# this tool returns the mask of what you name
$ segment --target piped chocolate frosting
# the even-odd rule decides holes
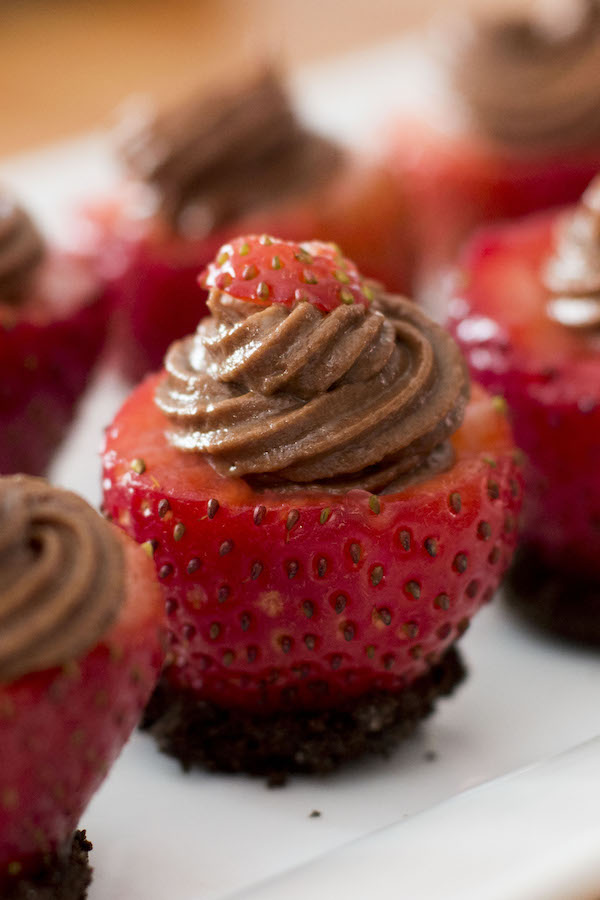
[[[548,263],[543,274],[545,283],[552,295],[547,304],[548,315],[563,325],[575,329],[600,329],[600,176],[596,176],[585,192],[579,205],[561,224],[558,234],[555,251]]]
[[[452,465],[453,455],[448,438],[461,424],[470,386],[461,354],[448,334],[424,315],[413,303],[400,297],[380,295],[369,305],[341,305],[327,314],[304,300],[290,308],[280,304],[260,306],[213,289],[209,299],[210,317],[199,324],[196,334],[172,345],[165,360],[167,375],[158,385],[156,402],[169,419],[167,434],[172,444],[182,450],[203,454],[218,472],[230,476],[243,476],[256,485],[291,487],[293,483],[343,492],[356,487],[378,492],[397,490],[411,482],[423,479]]]
[[[465,101],[477,128],[496,141],[524,151],[587,147],[600,141],[600,3],[596,0],[570,0],[561,7],[559,17],[554,7],[540,5],[537,15],[463,20],[453,33],[449,46],[450,76],[454,87]]]
[[[96,644],[118,615],[125,593],[124,559],[120,541],[107,522],[77,495],[51,486],[42,479],[23,476],[0,477],[0,682],[10,682],[26,674],[66,664],[75,660]]]
[[[28,213],[11,198],[10,194],[0,191],[0,303],[16,305],[23,300],[30,281],[45,253],[43,238]]]
[[[249,212],[306,189],[314,189],[331,177],[342,158],[342,151],[331,142],[305,129],[296,119],[283,86],[272,72],[268,71],[237,90],[191,97],[175,108],[151,114],[129,131],[124,123],[126,137],[121,143],[121,154],[130,176],[151,186],[156,194],[159,211],[175,230],[187,235],[201,237]]]

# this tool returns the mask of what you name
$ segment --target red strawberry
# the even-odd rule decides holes
[[[223,242],[231,235],[220,232],[202,241],[184,240],[152,228],[147,224],[142,234],[135,228],[122,223],[113,207],[102,207],[87,211],[88,220],[92,221],[98,232],[96,251],[101,267],[109,273],[112,313],[109,338],[109,350],[114,363],[128,380],[136,384],[147,372],[159,369],[168,346],[177,338],[193,331],[202,317],[207,314],[205,291],[198,290],[198,275],[215,256]],[[177,296],[177,304],[171,301]]]
[[[60,668],[47,669],[20,676],[17,680],[0,682],[0,749],[2,756],[0,771],[0,891],[4,897],[9,885],[19,896],[28,896],[25,879],[42,880],[56,878],[55,865],[60,873],[67,864],[62,859],[81,814],[130,735],[153,688],[162,659],[158,630],[162,620],[153,570],[144,552],[115,528],[124,550],[126,570],[126,596],[116,621],[92,649]],[[72,856],[77,863],[85,854],[86,846],[80,835]]]
[[[372,292],[362,279],[355,264],[344,258],[335,244],[312,241],[300,244],[264,235],[239,237],[221,247],[215,262],[211,262],[200,278],[201,285],[208,289],[216,288],[236,298],[266,305],[277,303],[290,307],[304,299],[324,312],[329,312],[341,305],[358,303],[366,306],[372,298]]]
[[[398,692],[426,674],[464,631],[477,608],[490,599],[509,560],[516,540],[515,524],[520,502],[520,476],[514,463],[510,433],[504,416],[481,390],[476,390],[463,425],[452,439],[458,456],[452,470],[397,494],[377,496],[358,489],[344,495],[298,490],[256,493],[244,480],[219,477],[209,464],[194,455],[180,453],[166,442],[164,417],[152,401],[158,378],[145,381],[130,397],[107,432],[104,460],[104,504],[106,512],[135,539],[152,548],[167,607],[172,651],[169,682],[221,707],[268,714],[287,709],[331,708],[378,690]],[[236,762],[211,759],[210,764],[236,768]],[[296,758],[299,768],[311,765]]]
[[[382,281],[392,290],[406,291],[410,283],[413,253],[408,231],[406,211],[392,173],[383,167],[353,163],[327,187],[253,213],[201,239],[190,239],[174,234],[154,219],[129,219],[116,201],[87,211],[87,218],[94,223],[98,234],[97,253],[112,276],[114,300],[112,345],[118,364],[128,378],[136,382],[149,371],[160,368],[165,352],[172,341],[193,331],[206,311],[206,293],[198,291],[197,277],[216,255],[220,246],[240,233],[274,233],[286,239],[300,239],[307,235],[338,243],[366,277]]]
[[[453,134],[412,119],[399,125],[397,138],[393,139],[390,161],[411,211],[411,221],[415,229],[421,271],[426,278],[432,266],[452,262],[461,244],[473,229],[482,224],[521,216],[576,201],[597,171],[600,164],[600,152],[596,150],[542,155],[512,153],[471,134]]]
[[[76,402],[87,385],[91,371],[103,347],[107,323],[104,286],[91,269],[91,264],[83,258],[53,253],[42,265],[32,287],[31,294],[22,306],[5,305],[0,298],[0,473],[25,472],[38,475],[46,469],[74,414]]]
[[[523,542],[549,571],[563,574],[570,603],[576,577],[598,580],[600,573],[600,478],[597,471],[600,454],[600,355],[592,341],[550,319],[545,310],[549,295],[540,274],[554,247],[555,213],[484,231],[470,243],[462,257],[462,269],[451,310],[450,325],[469,362],[474,376],[493,392],[503,394],[510,405],[516,443],[526,452],[526,491],[522,531]],[[595,632],[600,640],[600,621],[597,617]]]

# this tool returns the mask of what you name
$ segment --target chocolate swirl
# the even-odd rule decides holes
[[[28,673],[63,665],[78,658],[96,643],[115,619],[124,600],[124,562],[121,543],[108,524],[84,500],[69,492],[52,487],[41,479],[22,476],[0,477],[0,682],[12,681]]]
[[[44,242],[34,223],[26,211],[15,203],[9,195],[0,193],[0,303],[18,304],[23,299],[31,278],[44,255]]]
[[[341,158],[341,151],[330,142],[306,130],[297,122],[282,86],[272,72],[268,72],[241,90],[191,98],[179,107],[148,117],[140,127],[137,122],[122,142],[121,153],[127,168],[134,178],[149,183],[157,193],[160,212],[179,232],[195,236],[202,236],[254,209],[309,187],[315,188],[330,177]]]
[[[545,268],[544,282],[554,296],[548,301],[547,310],[549,316],[565,326],[580,329],[600,329],[600,176],[597,176],[586,190],[578,207],[562,223],[559,231],[555,252]]]
[[[201,322],[196,334],[172,345],[165,361],[168,376],[157,386],[156,403],[170,419],[169,440],[179,449],[205,454],[217,471],[229,476],[244,476],[256,484],[300,483],[344,492],[355,486],[375,491],[391,490],[450,466],[453,457],[447,438],[460,424],[468,396],[468,379],[460,353],[450,337],[406,299],[386,295],[378,297],[370,307],[342,305],[326,315],[308,302],[300,302],[293,309],[277,304],[264,308],[213,290],[209,301],[212,317]]]
[[[562,8],[562,18],[551,18],[547,7],[546,17],[517,17],[499,20],[469,20],[455,32],[456,40],[451,43],[451,78],[454,86],[463,97],[482,131],[497,141],[524,150],[584,147],[600,140],[600,3],[596,0],[570,0]]]

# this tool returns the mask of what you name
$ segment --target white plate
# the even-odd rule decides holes
[[[417,900],[429,900],[443,896],[444,900],[576,900],[597,900],[600,883],[600,778],[600,738],[566,754],[466,792],[404,822],[379,831],[235,897],[239,900],[303,900],[307,897],[322,897],[328,900],[363,900],[376,892],[377,900],[398,900],[399,896]]]
[[[94,843],[95,877],[89,900],[215,900],[296,866],[370,832],[410,816],[483,781],[558,752],[600,733],[600,656],[542,641],[514,622],[500,602],[479,613],[461,645],[472,675],[454,697],[441,703],[437,713],[389,759],[363,762],[327,779],[296,778],[284,790],[267,790],[262,782],[241,777],[181,773],[174,762],[158,754],[149,738],[135,735],[81,821]],[[406,92],[429,87],[427,70],[406,46],[390,45],[302,72],[293,82],[302,107],[312,119],[347,139],[374,144],[375,125],[389,108],[399,105]],[[116,177],[103,138],[94,136],[0,164],[0,177],[12,184],[42,215],[51,228],[58,229],[66,203],[104,189]],[[109,422],[126,389],[111,373],[103,372],[83,405],[79,421],[53,468],[53,479],[99,502],[98,450],[103,426]],[[446,881],[443,867],[431,866],[429,898],[445,897]],[[464,806],[455,802],[444,819],[455,837],[465,825]],[[477,900],[495,900],[499,896],[482,866]],[[341,856],[337,864],[339,898],[354,881]],[[509,850],[503,830],[492,823],[488,838]],[[334,896],[314,888],[309,869],[305,896]],[[406,829],[389,832],[400,849]],[[436,841],[430,847],[432,861],[436,858]],[[524,896],[506,892],[506,900]],[[287,898],[283,888],[272,896]]]

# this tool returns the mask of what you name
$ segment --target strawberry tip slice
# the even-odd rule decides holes
[[[304,301],[311,303],[323,312],[328,313],[340,306],[357,304],[367,307],[374,296],[373,288],[362,277],[354,263],[345,258],[337,245],[315,240],[300,243],[282,240],[268,235],[237,237],[221,247],[215,259],[199,276],[200,285],[209,290],[215,288],[239,299],[265,306],[277,303],[290,307]]]

